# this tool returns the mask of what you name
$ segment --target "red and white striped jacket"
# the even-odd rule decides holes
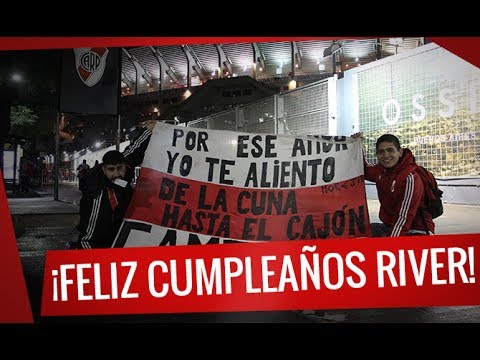
[[[417,167],[414,156],[409,149],[404,148],[402,156],[395,167],[389,169],[385,168],[379,164],[372,165],[365,162],[365,179],[375,183],[380,204],[379,217],[382,222],[390,228],[390,237],[403,236],[414,231],[426,232],[425,222],[429,232],[434,233],[435,226],[430,214],[427,212],[418,210],[425,208],[423,183],[419,175],[416,171]]]

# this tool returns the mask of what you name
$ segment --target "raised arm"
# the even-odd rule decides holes
[[[363,153],[364,171],[365,179],[369,181],[376,182],[376,177],[380,174],[381,170],[381,169],[380,165],[376,164],[370,164],[367,162],[364,147],[362,147]],[[351,137],[355,139],[360,138],[363,145],[364,137],[362,132],[358,132],[351,135]]]

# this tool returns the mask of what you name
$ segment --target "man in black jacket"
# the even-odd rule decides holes
[[[133,191],[131,184],[136,166],[140,166],[143,161],[144,154],[149,142],[154,124],[149,124],[141,134],[122,153],[116,150],[109,151],[102,157],[102,164],[89,173],[80,204],[80,222],[77,228],[80,233],[76,244],[68,243],[66,249],[86,249],[111,247],[121,224],[131,199]]]
[[[126,171],[126,165],[124,157],[122,153],[115,150],[107,152],[103,157],[102,164],[95,173],[88,176],[80,208],[80,222],[78,229],[80,232],[77,244],[77,247],[81,249],[102,248],[110,247],[113,242],[131,198],[132,194],[132,189],[129,183],[124,180]]]

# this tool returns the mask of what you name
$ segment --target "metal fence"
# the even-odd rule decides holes
[[[237,107],[233,109],[213,114],[207,117],[188,122],[187,127],[221,130],[227,130],[254,133],[268,133],[298,135],[336,135],[331,130],[330,122],[335,108],[330,105],[332,100],[335,96],[335,87],[336,77],[331,77],[282,94],[275,95],[258,101]]]

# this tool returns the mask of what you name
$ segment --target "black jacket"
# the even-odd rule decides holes
[[[78,248],[82,249],[101,248],[106,248],[111,246],[122,222],[126,211],[130,202],[133,190],[129,184],[124,188],[110,182],[104,175],[101,167],[98,167],[94,173],[89,174],[85,190],[84,190],[80,204],[80,222],[77,228],[80,233],[78,239]]]
[[[129,183],[123,188],[110,182],[103,173],[102,166],[95,167],[87,176],[85,186],[80,203],[80,222],[77,228],[80,232],[77,245],[77,249],[107,248],[111,246],[121,225],[126,211],[129,205],[133,191],[131,184],[136,166],[140,166],[143,161],[144,154],[149,142],[151,135],[151,131],[145,130],[127,147],[123,153],[127,164],[127,171],[125,179]]]

